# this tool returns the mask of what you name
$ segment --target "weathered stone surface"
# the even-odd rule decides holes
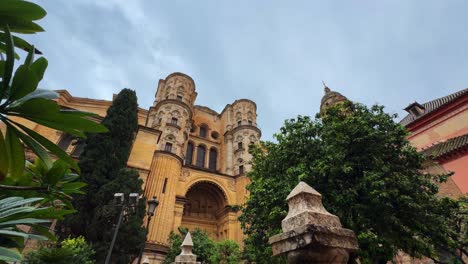
[[[181,246],[182,251],[175,259],[175,264],[198,264],[201,263],[196,261],[197,256],[192,253],[193,243],[190,233],[188,232]]]
[[[288,214],[282,222],[283,233],[270,237],[269,242],[272,246],[273,255],[288,255],[288,263],[332,263],[336,264],[343,263],[347,263],[349,256],[349,252],[357,251],[358,247],[356,236],[352,230],[342,228],[338,217],[329,213],[323,206],[321,199],[321,194],[305,183],[301,181],[291,192],[287,198],[289,209]]]
[[[329,213],[323,206],[321,199],[321,194],[304,182],[300,182],[291,192],[286,199],[288,202],[289,209],[288,214],[282,222],[282,227],[283,233],[305,225],[312,224],[320,226],[341,227],[340,221],[338,217]]]

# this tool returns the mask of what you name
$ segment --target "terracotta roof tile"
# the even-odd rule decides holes
[[[415,116],[411,114],[406,115],[400,122],[401,125],[407,126],[417,120],[438,109],[442,106],[447,104],[460,97],[466,94],[468,94],[468,88],[464,89],[449,95],[427,102],[421,105],[424,107],[424,112],[419,115],[420,116]]]
[[[468,146],[468,134],[464,134],[466,135],[459,136],[448,140],[447,141],[436,144],[420,152],[427,157],[435,158],[436,159],[454,152]]]

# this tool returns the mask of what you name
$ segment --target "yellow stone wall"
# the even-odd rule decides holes
[[[151,222],[150,229],[147,239],[147,251],[145,255],[156,264],[162,258],[155,255],[163,254],[168,245],[168,237],[170,232],[185,224],[190,229],[198,228],[206,230],[214,239],[231,239],[242,245],[243,236],[238,219],[239,213],[232,210],[233,206],[243,204],[248,194],[245,188],[249,181],[245,174],[250,168],[249,162],[252,157],[248,153],[248,145],[260,141],[261,132],[257,125],[256,103],[247,99],[239,99],[228,105],[219,113],[207,107],[195,105],[197,95],[195,83],[189,76],[181,73],[173,73],[158,82],[154,103],[149,109],[138,108],[139,127],[135,137],[127,165],[131,168],[137,169],[144,184],[144,193],[147,198],[157,197],[160,203]],[[75,97],[65,90],[59,90],[57,102],[62,107],[97,113],[96,121],[103,118],[112,101]],[[201,218],[193,219],[185,215],[185,206],[191,206],[203,199],[203,191],[199,188],[204,188],[221,199],[218,205],[222,205],[215,214],[210,216],[210,221]],[[47,128],[28,121],[15,118],[15,120],[40,133],[52,141],[58,144],[64,135],[62,132]],[[202,167],[195,166],[199,145],[206,147],[205,162]],[[213,148],[217,150],[216,169],[209,169],[210,156],[208,151]],[[188,141],[194,145],[192,164],[185,164]],[[72,142],[65,151],[71,154],[76,147]],[[200,127],[207,127],[206,138],[200,135]],[[190,199],[186,197],[190,191],[199,193]],[[166,149],[168,143],[172,144],[172,149]],[[244,173],[240,173],[240,166],[244,166]],[[0,124],[0,128],[4,133],[4,124]],[[205,209],[203,204],[197,208]],[[178,119],[175,125],[173,118]]]

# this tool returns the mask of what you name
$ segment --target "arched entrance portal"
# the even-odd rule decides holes
[[[225,194],[220,188],[220,187],[210,182],[199,182],[190,187],[185,196],[186,200],[183,213],[181,225],[188,228],[189,230],[193,230],[197,228],[206,231],[207,233],[212,239],[217,240],[229,239],[229,223],[228,219],[229,207]]]

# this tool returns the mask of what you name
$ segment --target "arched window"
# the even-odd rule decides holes
[[[71,143],[73,139],[73,136],[69,134],[65,133],[64,133],[60,139],[57,145],[63,150],[66,151],[69,146]]]
[[[212,170],[216,170],[217,168],[217,152],[216,148],[211,148],[209,154],[209,169]]]
[[[199,136],[205,138],[206,138],[207,134],[207,126],[205,125],[201,125],[199,131],[200,129],[199,134]]]
[[[205,161],[206,150],[205,146],[201,145],[197,147],[197,155],[196,166],[199,167],[204,167]]]
[[[186,157],[186,162],[185,160],[186,165],[192,165],[193,155],[194,146],[193,143],[189,141],[187,146]]]

